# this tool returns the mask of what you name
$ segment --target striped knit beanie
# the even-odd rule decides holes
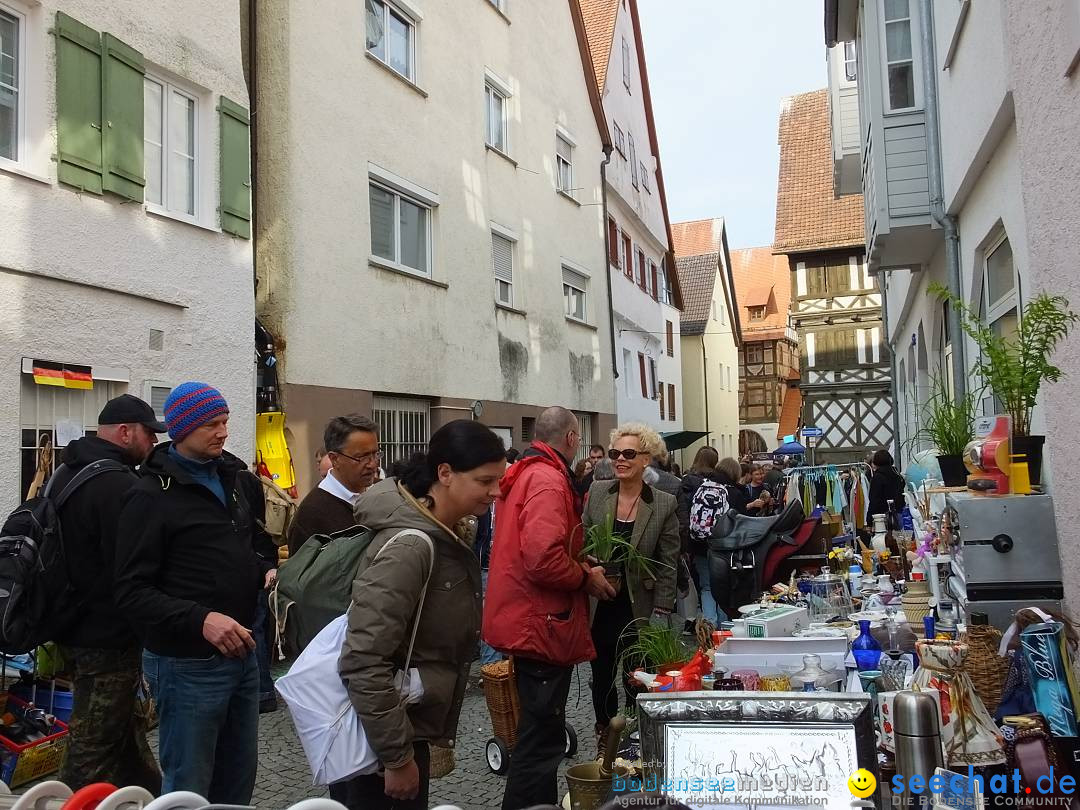
[[[165,420],[170,438],[174,441],[181,441],[198,427],[228,412],[228,405],[218,390],[204,383],[198,382],[185,382],[175,387],[166,399],[164,406]]]

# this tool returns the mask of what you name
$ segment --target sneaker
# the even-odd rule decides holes
[[[279,707],[276,697],[271,696],[260,700],[259,707],[259,714],[271,713],[277,711]]]

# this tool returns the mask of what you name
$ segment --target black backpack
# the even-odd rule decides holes
[[[11,513],[0,531],[0,652],[13,655],[25,653],[50,640],[74,618],[78,610],[68,572],[58,511],[78,488],[96,476],[107,472],[130,471],[128,467],[113,459],[100,459],[82,468],[56,496],[50,495],[55,473],[42,495],[29,499]]]

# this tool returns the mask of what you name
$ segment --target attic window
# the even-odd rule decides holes
[[[761,321],[765,319],[766,306],[752,306],[748,308],[751,321]]]

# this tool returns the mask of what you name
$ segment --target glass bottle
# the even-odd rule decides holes
[[[851,648],[859,672],[877,670],[882,652],[881,646],[871,633],[869,620],[859,620],[860,634],[852,643]]]

